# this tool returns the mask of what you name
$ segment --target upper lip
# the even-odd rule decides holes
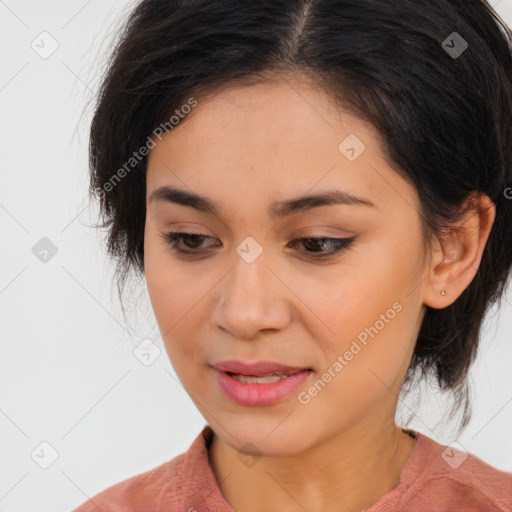
[[[250,363],[234,360],[219,361],[211,366],[220,371],[233,373],[243,375],[263,375],[273,373],[293,373],[305,370],[309,370],[309,368],[284,365],[273,361],[258,361]]]

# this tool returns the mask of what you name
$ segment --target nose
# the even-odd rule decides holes
[[[237,339],[252,339],[257,336],[259,331],[278,330],[285,328],[292,316],[290,296],[293,294],[279,277],[264,253],[250,264],[236,255],[233,267],[219,284],[220,292],[211,317],[215,325],[227,331]]]

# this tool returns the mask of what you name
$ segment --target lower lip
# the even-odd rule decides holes
[[[308,370],[303,371],[272,383],[259,384],[257,383],[243,383],[233,378],[225,372],[214,369],[220,386],[223,391],[228,398],[241,405],[254,406],[260,406],[274,404],[288,395],[306,381],[312,372]]]

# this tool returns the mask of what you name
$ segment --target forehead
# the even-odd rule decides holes
[[[375,203],[391,200],[404,185],[396,182],[402,180],[384,159],[379,134],[371,124],[338,108],[325,92],[307,82],[284,79],[247,86],[233,86],[227,87],[204,99],[197,98],[198,103],[183,123],[164,135],[149,154],[147,171],[148,193],[165,184],[172,184],[196,193],[214,198],[220,202],[236,195],[242,204],[257,197],[268,197],[268,202],[304,194],[313,189],[342,189],[352,194],[368,197]]]
[[[334,141],[336,150],[338,137],[345,131],[358,132],[362,137],[378,139],[379,135],[372,125],[359,118],[344,111],[335,103],[333,98],[318,86],[304,79],[295,80],[289,77],[284,77],[267,82],[246,86],[232,84],[197,100],[198,104],[186,117],[185,121],[172,130],[176,145],[194,141],[208,142],[235,147],[237,142],[253,142],[249,146],[245,145],[240,149],[254,152],[261,147],[267,150],[271,147],[288,147],[298,142],[306,142],[309,149],[324,141],[326,145]]]

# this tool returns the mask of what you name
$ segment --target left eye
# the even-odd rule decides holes
[[[332,256],[350,247],[355,240],[356,237],[346,238],[339,238],[320,237],[316,238],[303,238],[290,242],[290,244],[295,246],[299,241],[304,247],[308,247],[317,250],[307,250],[306,252],[313,258],[318,258]],[[323,251],[324,247],[332,247],[331,251]]]
[[[349,248],[357,237],[345,238],[341,238],[319,237],[315,238],[309,237],[294,240],[288,244],[295,248],[299,242],[305,247],[310,247],[305,252],[312,258],[319,258],[331,256],[344,250]],[[186,255],[193,255],[207,252],[212,247],[219,244],[211,245],[205,249],[200,246],[207,239],[213,239],[213,238],[203,234],[181,233],[172,232],[168,233],[162,233],[172,250],[179,254]],[[185,243],[185,249],[179,246],[180,242]],[[329,251],[324,250],[325,247],[332,247]]]

